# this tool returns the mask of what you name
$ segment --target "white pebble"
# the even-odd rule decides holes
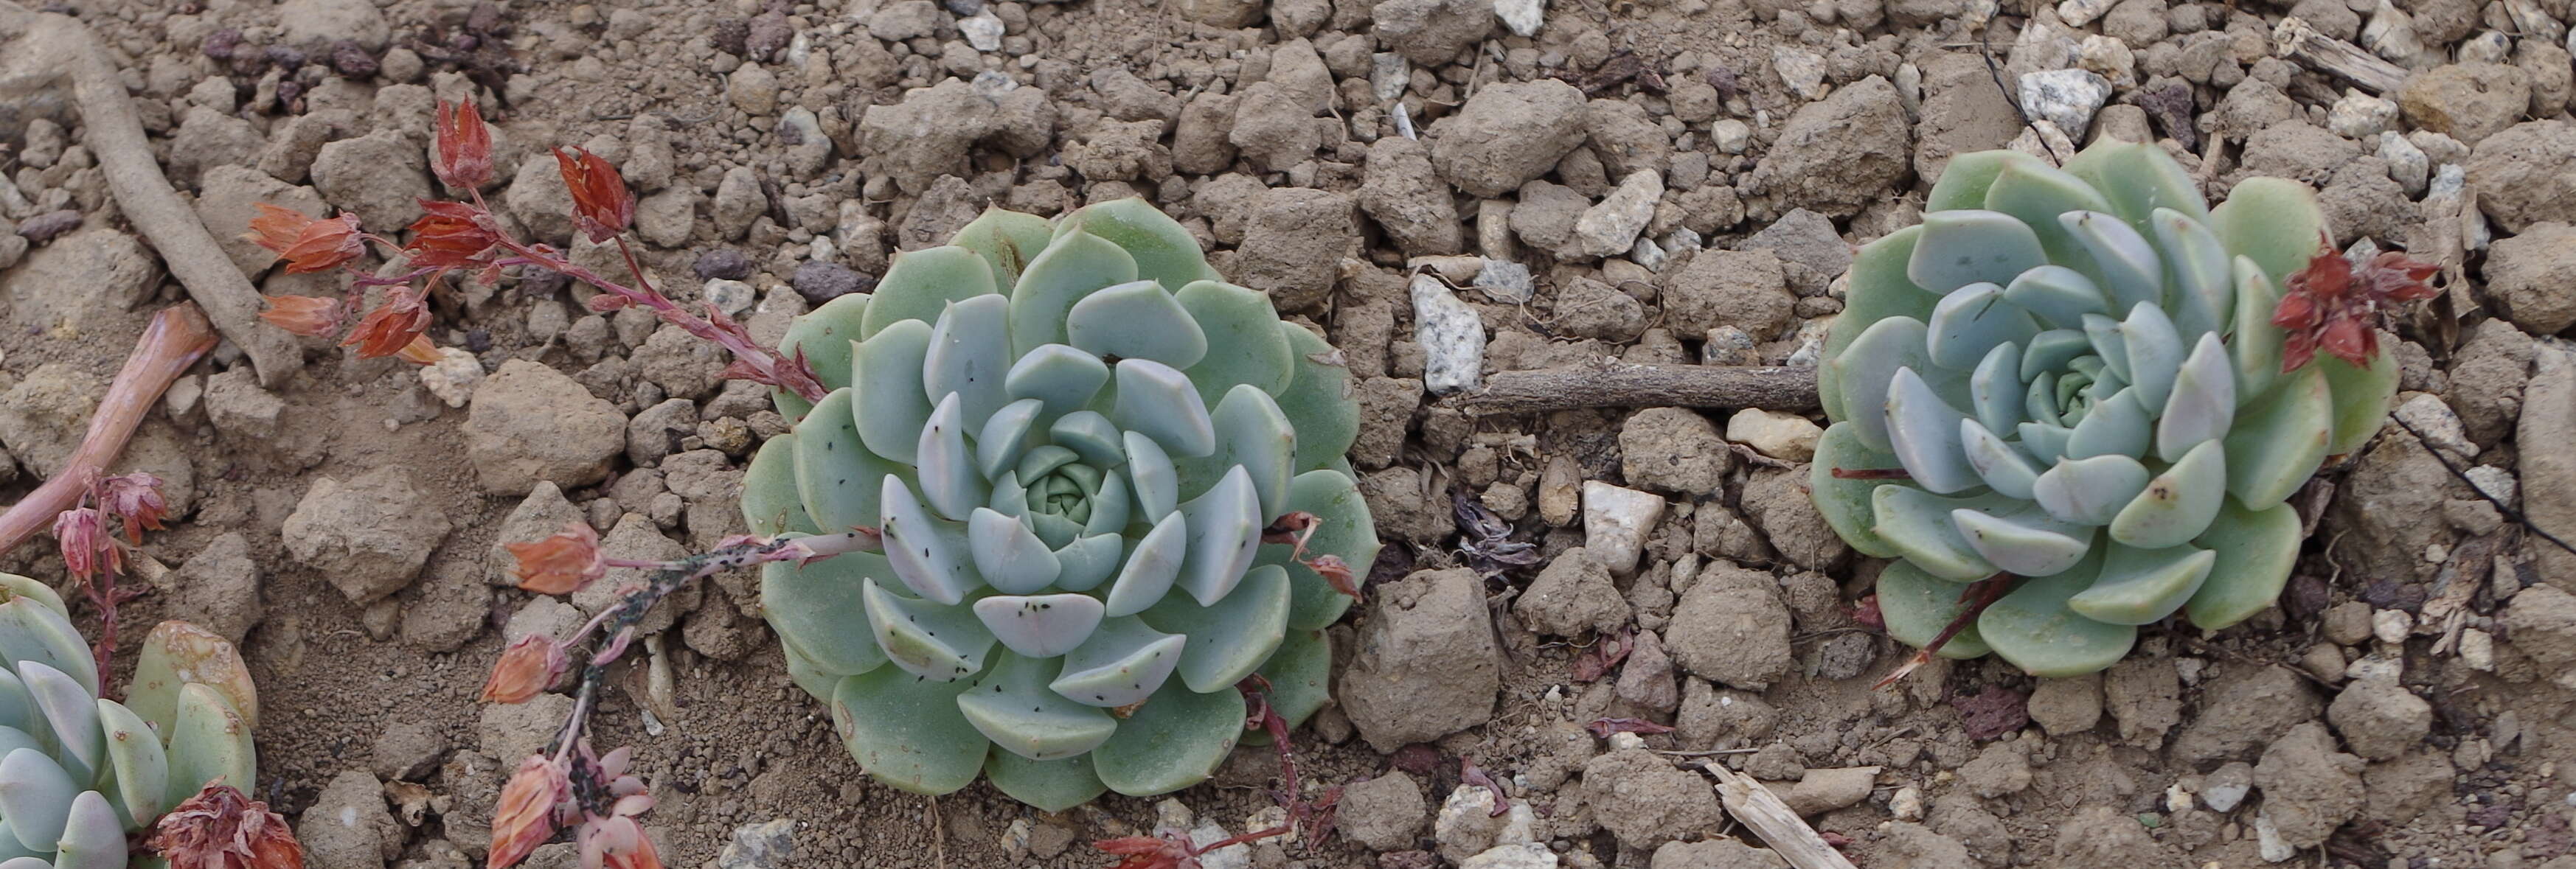
[[[2118,0],[2063,0],[2057,7],[2059,17],[2068,26],[2081,27],[2099,18],[2117,4]]]
[[[1630,174],[1609,195],[1578,218],[1574,233],[1584,254],[1595,257],[1609,257],[1623,254],[1633,247],[1639,234],[1651,220],[1664,189],[1660,173],[1651,168]]]
[[[1439,278],[1428,275],[1415,275],[1409,288],[1416,317],[1416,340],[1425,352],[1425,388],[1436,394],[1446,394],[1476,387],[1480,381],[1485,345],[1484,326],[1476,311],[1457,298]]]
[[[1000,49],[1005,26],[991,11],[987,10],[974,16],[961,19],[956,23],[960,33],[971,47],[980,52],[992,52]]]
[[[1803,100],[1816,100],[1824,95],[1825,59],[1816,53],[1784,45],[1775,45],[1772,49],[1772,58],[1776,72],[1793,93]]]
[[[1766,456],[1792,462],[1805,462],[1812,458],[1822,431],[1814,422],[1802,416],[1756,408],[1744,408],[1729,418],[1725,433],[1727,440],[1743,444]]]
[[[718,278],[707,281],[701,289],[701,299],[715,306],[729,315],[739,316],[748,311],[757,300],[757,293],[749,284],[735,280]]]
[[[2393,101],[2364,93],[2356,89],[2347,89],[2344,95],[2330,107],[2326,121],[2327,128],[2336,134],[2358,140],[2370,140],[2395,127],[2399,109]]]
[[[1534,37],[1544,24],[1543,16],[1545,0],[1494,0],[1493,5],[1497,15],[1512,32],[1523,37]]]
[[[470,353],[459,347],[440,347],[437,361],[420,369],[419,376],[425,388],[451,408],[460,408],[466,405],[485,374],[478,360]]]
[[[1729,118],[1719,120],[1713,123],[1711,129],[1711,140],[1722,153],[1741,155],[1748,149],[1752,133],[1752,127],[1741,120]]]
[[[2460,660],[2474,671],[2491,672],[2495,667],[2493,637],[2488,632],[2475,628],[2464,628],[2461,634],[2458,649]]]
[[[1646,533],[1650,533],[1666,507],[1666,502],[1659,496],[1598,481],[1586,481],[1583,488],[1585,546],[1615,574],[1625,576],[1635,571]]]
[[[2278,863],[2290,860],[2297,856],[2298,849],[2281,839],[2277,829],[2272,820],[2266,816],[2258,816],[2255,825],[2258,841],[2259,856],[2267,862]]]
[[[2101,75],[2085,69],[2054,69],[2022,74],[2019,83],[2020,105],[2035,118],[2048,120],[2069,136],[2081,135],[2087,129],[2094,115],[2112,94],[2112,83]]]
[[[2372,627],[2374,636],[2382,642],[2392,644],[2402,643],[2413,628],[2413,618],[2403,611],[2386,609],[2373,612]]]

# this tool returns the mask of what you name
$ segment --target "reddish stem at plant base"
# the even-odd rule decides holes
[[[1960,592],[1960,600],[1967,605],[1927,644],[1905,663],[1872,686],[1874,690],[1887,688],[1928,663],[1939,650],[1976,620],[1984,611],[2008,592],[2016,576],[2006,573],[1998,573],[1990,577],[1970,583]]]
[[[89,479],[115,461],[144,417],[181,373],[217,344],[218,338],[204,313],[193,303],[183,303],[156,313],[94,412],[80,445],[49,480],[0,515],[0,552],[8,551],[48,526],[58,514],[75,506],[89,487]]]

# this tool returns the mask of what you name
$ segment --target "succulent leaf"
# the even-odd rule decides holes
[[[1969,657],[1991,650],[2033,674],[2064,675],[2106,668],[2134,643],[2135,628],[2183,612],[2204,628],[2235,624],[2276,598],[2301,545],[2301,523],[2284,503],[2332,454],[2358,449],[2379,431],[2396,388],[2396,364],[2386,355],[2361,366],[2326,357],[2284,373],[2284,331],[2270,322],[2288,276],[2307,267],[2328,236],[2313,194],[2300,182],[2251,178],[2214,212],[2199,197],[2195,180],[2158,147],[2103,140],[2057,169],[2017,152],[1958,154],[1931,189],[1923,221],[1863,247],[1849,272],[1845,307],[1826,339],[1817,385],[1830,425],[1819,440],[1808,487],[1825,522],[1860,553],[1897,560],[1879,578],[1879,604],[1892,636],[1928,644],[1972,605],[1954,585],[1992,578],[2012,585],[1940,652]]]
[[[71,801],[62,834],[55,846],[53,869],[123,869],[128,859],[125,830],[115,808],[101,791],[82,792]]]
[[[167,737],[167,755],[169,762],[168,789],[164,796],[164,805],[176,806],[214,781],[255,783],[256,754],[253,739],[253,726],[248,717],[214,687],[191,681],[179,687],[176,722]]]
[[[791,433],[760,449],[745,476],[745,520],[762,533],[806,533],[875,526],[884,552],[762,568],[764,615],[781,636],[793,681],[831,704],[845,743],[868,772],[901,788],[941,794],[984,774],[1012,796],[1055,810],[1111,790],[1154,793],[1202,780],[1243,731],[1237,682],[1258,671],[1273,678],[1276,707],[1300,721],[1325,701],[1330,655],[1320,633],[1350,602],[1313,563],[1328,554],[1353,571],[1373,564],[1379,543],[1345,453],[1358,435],[1359,411],[1341,354],[1309,328],[1280,320],[1267,294],[1222,282],[1185,228],[1138,199],[1092,205],[1055,221],[989,210],[942,247],[900,255],[872,296],[828,305],[789,327],[795,348],[844,340],[842,356],[814,356],[848,375],[813,409],[780,395],[781,413],[803,412]],[[1262,543],[1263,532],[1292,512],[1313,514],[1300,550]],[[1931,387],[1954,407],[1967,401],[1965,375],[1946,375]]]

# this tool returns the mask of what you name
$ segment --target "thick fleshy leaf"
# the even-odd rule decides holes
[[[979,430],[988,417],[1011,400],[1004,383],[1013,363],[1007,323],[1008,299],[996,293],[952,303],[936,322],[922,362],[924,393],[935,406],[952,393],[960,398],[962,419],[968,430]]]
[[[1124,433],[1123,438],[1127,460],[1127,476],[1140,511],[1136,518],[1146,522],[1157,522],[1177,509],[1179,502],[1179,486],[1177,472],[1167,452],[1154,438],[1132,430]]]
[[[933,407],[923,388],[923,364],[933,330],[926,320],[905,320],[880,331],[854,348],[854,395],[851,401],[859,433],[869,452],[900,463],[913,463],[920,433]]]
[[[1958,288],[1982,282],[2002,285],[2027,269],[2048,263],[2047,255],[2033,229],[2012,215],[1977,208],[1925,213],[1922,222],[1922,234],[1908,263],[1907,278],[1917,286],[1944,295]]]
[[[1050,658],[1065,654],[1085,641],[1102,618],[1102,605],[1099,599],[1082,594],[1060,593],[1043,595],[998,595],[978,600],[973,607],[976,614],[1003,645],[1018,654],[1039,658]]]
[[[18,596],[0,604],[0,662],[40,662],[70,677],[91,695],[97,695],[100,682],[95,661],[86,643],[63,615],[40,599],[30,596]]]
[[[862,316],[861,340],[869,339],[898,322],[915,319],[927,325],[937,319],[950,303],[999,292],[990,265],[972,250],[952,245],[896,253]]]
[[[1329,692],[1332,656],[1330,638],[1322,629],[1291,629],[1259,673],[1269,684],[1268,702],[1291,729],[1297,727],[1332,700]],[[1256,744],[1267,744],[1267,736],[1260,733]],[[1254,741],[1254,734],[1247,733],[1246,741]]]
[[[2100,556],[2098,551],[2075,568],[2053,576],[2023,579],[2012,591],[1988,607],[1977,619],[1980,636],[1997,655],[2024,671],[2040,677],[2064,677],[2099,671],[2119,661],[2135,643],[2135,626],[2115,625],[2082,617],[2067,606],[2067,600],[2089,588],[2099,574]]]
[[[864,293],[850,293],[832,299],[812,311],[791,320],[779,346],[781,352],[791,355],[802,352],[810,368],[828,391],[852,385],[852,343],[861,337],[864,312],[872,296]]]
[[[2052,424],[2032,422],[2023,422],[2016,427],[2022,449],[2036,463],[2053,464],[2065,456],[2067,443],[2073,433],[2070,428]]]
[[[892,575],[886,559],[878,553],[854,552],[805,563],[771,562],[761,567],[760,599],[764,618],[787,646],[827,673],[837,677],[867,672],[884,664],[887,659],[871,633],[852,629],[866,623],[867,613],[862,591],[865,579]]]
[[[979,505],[989,503],[990,485],[976,466],[976,457],[966,442],[965,434],[971,424],[962,417],[962,399],[953,392],[939,402],[920,434],[916,450],[916,469],[921,499],[945,519],[963,520]],[[1023,473],[1022,480],[1033,480],[1035,476]]]
[[[1257,492],[1249,474],[1239,466],[1203,495],[1181,505],[1178,512],[1187,518],[1188,548],[1176,584],[1203,606],[1212,606],[1230,594],[1242,580],[1255,555],[1262,529],[1269,523],[1261,516]]]
[[[1157,281],[1167,288],[1178,287],[1212,275],[1195,238],[1183,226],[1140,198],[1129,198],[1092,204],[1063,217],[1057,224],[1054,235],[1060,239],[1077,231],[1092,234],[1119,246],[1134,259],[1138,278]]]
[[[0,666],[0,726],[11,732],[24,735],[30,746],[52,746],[51,730],[23,683],[12,670]],[[5,756],[7,751],[21,746],[0,741],[0,756]]]
[[[2312,365],[2280,378],[2269,392],[2244,406],[2235,426],[2223,440],[2228,457],[2228,492],[2249,508],[2258,510],[2283,502],[2312,476],[2326,455],[2331,440],[2333,412],[2328,384],[2319,366]]]
[[[1006,796],[1045,812],[1060,812],[1091,801],[1107,791],[1094,772],[1090,757],[1069,757],[1046,761],[1035,761],[996,747],[984,765],[984,775]]]
[[[2128,354],[2126,346],[2126,333],[2122,330],[2120,321],[2106,316],[2088,316],[2084,318],[2083,331],[2095,351],[2095,360],[2105,369],[2124,382],[2128,379]]]
[[[2178,371],[2173,389],[2157,422],[2156,451],[2159,458],[2172,462],[2199,444],[2223,437],[2233,424],[2236,407],[2235,382],[2226,350],[2215,333],[2204,333]]]
[[[1019,399],[1005,405],[986,420],[974,440],[974,459],[977,472],[987,480],[995,480],[1006,469],[1013,467],[1028,449],[1040,443],[1036,427],[1045,402],[1035,399]]]
[[[117,811],[106,796],[98,791],[87,791],[74,798],[70,806],[64,830],[55,849],[52,869],[125,869],[128,857],[125,832]]]
[[[0,817],[8,821],[3,827],[14,834],[22,846],[39,853],[51,853],[60,838],[69,815],[71,801],[82,790],[70,774],[44,753],[31,749],[19,749],[0,759]]]
[[[2306,183],[2282,178],[2252,177],[2238,183],[2225,202],[2210,211],[2209,223],[2234,254],[2249,258],[2272,283],[2279,284],[2304,267],[2323,246],[2327,236],[2323,216],[2312,189]],[[2268,319],[2271,309],[2267,306],[2260,311]]]
[[[1077,756],[1105,742],[1118,728],[1118,720],[1102,709],[1072,701],[1046,687],[1063,662],[1051,656],[1027,656],[1005,652],[974,686],[958,696],[958,707],[967,720],[995,746],[1034,760],[1052,760]]]
[[[255,784],[256,752],[253,740],[254,723],[212,686],[191,682],[180,687],[177,717],[172,729],[166,732],[166,752],[170,765],[168,790],[164,795],[164,805],[176,806],[214,782]]]
[[[1276,394],[1276,403],[1296,434],[1295,470],[1300,473],[1319,469],[1344,455],[1355,441],[1359,428],[1359,408],[1343,354],[1314,332],[1293,323],[1282,322],[1280,327],[1294,354],[1294,375],[1287,389]]]
[[[1022,356],[1045,344],[1068,344],[1067,314],[1084,299],[1106,287],[1133,282],[1137,277],[1137,264],[1125,250],[1088,232],[1074,231],[1057,237],[1022,270],[1010,293],[1009,328],[1013,351]]]
[[[2008,342],[1997,346],[1987,353],[1969,377],[1969,389],[1975,418],[1990,430],[2008,431],[2025,417],[2024,385],[2017,375],[2021,357],[2019,344]]]
[[[169,760],[159,735],[143,719],[121,704],[103,698],[95,701],[109,761],[108,770],[102,773],[100,784],[111,785],[128,818],[156,818],[169,804],[163,802],[168,790]]]
[[[1914,285],[1904,274],[1922,230],[1917,226],[1909,226],[1860,247],[1849,269],[1844,311],[1836,316],[1827,336],[1823,355],[1828,361],[1842,357],[1844,349],[1877,322],[1890,317],[1909,317],[1919,322],[1928,317],[1939,296]],[[1834,412],[1833,418],[1842,419],[1854,416],[1846,412]],[[1831,411],[1836,405],[1829,402],[1825,406]]]
[[[1196,498],[1237,466],[1248,472],[1257,493],[1260,517],[1276,517],[1285,511],[1289,481],[1293,477],[1298,433],[1269,394],[1247,385],[1239,385],[1226,393],[1210,414],[1217,447],[1205,458],[1177,460],[1182,498]]]
[[[18,662],[17,673],[52,732],[59,750],[54,753],[54,760],[78,782],[93,782],[106,761],[106,750],[94,695],[63,672],[42,662],[30,660]]]
[[[2090,412],[2074,426],[2065,448],[2065,456],[2076,459],[2113,455],[2136,458],[2144,455],[2152,437],[2152,413],[2138,401],[2138,386],[2122,389],[2105,400],[2096,402]]]
[[[828,394],[797,426],[790,441],[794,487],[805,526],[817,531],[876,527],[882,522],[882,493],[887,479],[908,473],[906,466],[877,456],[865,447],[858,427],[853,390],[845,389]],[[750,495],[747,477],[745,500],[747,510],[755,499]],[[763,513],[774,516],[778,508],[768,507]]]
[[[1105,599],[1108,616],[1131,615],[1153,605],[1164,597],[1179,574],[1188,543],[1186,518],[1176,510],[1167,515],[1139,540],[1128,555]]]
[[[2058,215],[2073,211],[2108,211],[2109,203],[2084,180],[2036,160],[2010,162],[2003,167],[1985,193],[1983,208],[2013,215],[2034,230],[2051,262],[2072,265],[2089,264],[2089,258],[2080,243],[2074,241],[2057,219]]]
[[[1032,260],[1049,247],[1052,227],[1044,217],[987,206],[983,213],[963,227],[949,240],[949,244],[969,249],[985,260],[993,273],[996,286],[1007,290],[1014,286]]]
[[[904,791],[936,795],[955,791],[971,783],[982,766],[990,744],[961,712],[956,699],[976,683],[962,678],[946,681],[922,680],[898,668],[882,668],[842,680],[830,704],[836,729],[859,766],[874,779]]]
[[[2208,579],[2185,605],[2184,611],[2194,625],[2211,631],[2232,626],[2273,605],[2286,583],[2301,547],[2302,529],[2296,510],[2288,504],[2275,504],[2260,510],[2248,510],[2232,497],[2224,502],[2219,517],[2193,545],[2216,553]]]
[[[1896,558],[1902,551],[1876,534],[1874,492],[1883,485],[1913,488],[1910,484],[1896,481],[1842,478],[1833,475],[1833,469],[1856,470],[1890,469],[1898,466],[1893,455],[1870,449],[1861,439],[1856,422],[1847,419],[1829,425],[1819,439],[1810,465],[1809,486],[1815,505],[1828,524],[1852,549],[1874,558]]]
[[[2368,366],[2355,366],[2329,354],[2320,354],[2312,364],[2321,369],[2327,381],[2334,410],[2333,431],[2327,447],[2327,455],[2340,455],[2356,450],[2375,436],[2386,423],[2389,408],[2398,389],[2400,373],[2392,352],[2381,352],[2371,358]]]
[[[2200,535],[2218,514],[2219,506],[2226,496],[2227,458],[2222,441],[2205,441],[2152,479],[2140,493],[2118,512],[2108,528],[2111,539],[2130,547],[2158,550],[2181,545]]]
[[[1174,296],[1206,335],[1208,354],[1188,369],[1190,380],[1197,385],[1204,401],[1213,404],[1235,385],[1247,384],[1274,395],[1286,389],[1295,374],[1295,358],[1286,336],[1280,332],[1278,316],[1267,294],[1256,290],[1211,280],[1194,282],[1180,288]]]
[[[1109,417],[1124,430],[1149,436],[1172,456],[1186,458],[1205,456],[1215,449],[1215,434],[1206,403],[1188,375],[1156,361],[1125,358],[1116,365],[1117,392]]]
[[[1247,711],[1241,694],[1231,689],[1200,693],[1169,681],[1119,726],[1117,733],[1092,753],[1095,772],[1111,790],[1131,796],[1147,796],[1174,791],[1207,780],[1230,753],[1242,732]]]
[[[1923,210],[1933,212],[1982,208],[1991,194],[1990,189],[2004,171],[2017,165],[2046,165],[2032,155],[2006,149],[1994,149],[1957,154],[1949,161],[1927,195]]]
[[[1885,412],[1893,453],[1916,484],[1933,493],[1952,493],[1977,486],[1981,482],[1968,463],[1959,440],[1960,422],[1968,417],[1944,401],[1910,368],[1899,368],[1891,381]]]
[[[2113,310],[2128,310],[2141,303],[2162,305],[2163,265],[2153,245],[2130,224],[2116,215],[2087,211],[2066,213],[2059,217],[2060,222],[2077,241],[2083,245],[2094,262]]]
[[[1096,587],[1118,569],[1123,559],[1125,548],[1122,535],[1117,533],[1102,533],[1077,539],[1055,550],[1055,555],[1062,567],[1054,583],[1056,588],[1066,591],[1079,592],[1088,591]],[[1123,491],[1118,497],[1125,498]]]
[[[987,508],[975,508],[967,522],[968,542],[978,572],[987,584],[1007,595],[1029,594],[1052,584],[1061,569],[1061,564],[1052,551],[1032,530],[1018,519]]]
[[[2086,590],[2068,599],[2068,607],[2087,618],[2115,625],[2144,625],[2163,619],[2180,607],[2206,581],[2215,553],[2185,545],[2153,549],[2138,548],[2115,543],[2107,544],[2100,575]]]
[[[1997,284],[1981,282],[1963,286],[1947,295],[1938,303],[1928,324],[1927,346],[1934,362],[1942,368],[1962,369],[1974,366],[1998,345],[2026,341],[2041,330],[2038,322],[2026,311],[2004,299],[2001,288]]]
[[[70,617],[68,609],[59,593],[43,582],[24,576],[0,572],[0,603],[23,598],[30,599],[61,616],[68,622]]]
[[[2037,316],[2050,327],[2061,329],[2080,327],[2085,314],[2106,315],[2110,312],[2108,299],[2096,283],[2076,270],[2056,265],[2046,265],[2031,269],[2014,278],[2004,291],[2004,299]]]
[[[1157,631],[1136,616],[1105,618],[1082,645],[1065,655],[1062,670],[1049,687],[1064,697],[1089,705],[1107,708],[1123,707],[1146,699],[1161,687],[1182,658],[1186,643],[1185,636]]]
[[[1964,419],[1960,423],[1960,437],[1965,458],[1984,484],[1998,493],[2013,498],[2029,498],[2040,469],[2020,449],[1998,437],[1976,420]]]
[[[2021,576],[2047,576],[2070,569],[2083,559],[2092,547],[2093,529],[2076,527],[2052,520],[2043,510],[2031,508],[2000,516],[1972,509],[1955,509],[1951,515],[1957,531],[1974,551],[2003,572]]]
[[[2000,570],[1978,553],[1959,531],[1953,512],[1963,509],[1997,513],[2017,509],[2022,502],[1992,493],[1962,498],[1945,497],[1902,486],[1880,486],[1873,494],[1875,532],[1905,559],[1935,576],[1959,583],[1987,578]]]
[[[1287,510],[1315,515],[1318,525],[1306,542],[1306,560],[1332,554],[1359,572],[1375,562],[1380,544],[1369,508],[1350,475],[1340,470],[1324,469],[1302,473],[1291,482]],[[1331,583],[1303,561],[1292,558],[1293,545],[1265,543],[1259,547],[1255,565],[1277,565],[1286,570],[1291,580],[1292,605],[1289,624],[1292,630],[1316,630],[1334,623],[1354,600],[1333,588]]]
[[[2130,384],[2135,393],[2133,397],[2140,407],[2150,412],[2163,406],[2170,393],[2175,375],[2190,348],[2165,312],[2152,306],[2140,305],[2132,310],[2120,327],[2128,364],[2122,375]]]
[[[2269,390],[2280,376],[2285,332],[2269,322],[2281,299],[2278,287],[2251,258],[2239,255],[2233,262],[2236,293],[2234,316],[2235,328],[2228,341],[2236,379],[2235,395],[2240,403],[2248,402]]]
[[[2091,337],[2079,328],[2049,330],[2033,337],[2023,351],[2020,362],[2019,377],[2025,381],[2034,381],[2043,374],[2064,370],[2073,359],[2094,353]]]
[[[2147,486],[2151,474],[2135,459],[2119,453],[2062,460],[2040,475],[2033,488],[2033,499],[2058,520],[2085,525],[2106,525]]]
[[[2157,145],[2104,138],[2080,152],[2062,167],[2069,173],[2087,181],[2112,204],[2109,210],[2145,232],[2150,214],[2157,208],[2170,208],[2197,220],[2208,218],[2208,211],[2195,179]]]
[[[818,531],[801,503],[802,493],[796,477],[795,434],[791,431],[774,436],[762,444],[746,467],[740,504],[748,530],[757,535],[772,536],[791,531],[809,533]]]
[[[1178,671],[1191,691],[1208,692],[1226,689],[1258,669],[1283,640],[1291,602],[1286,570],[1273,565],[1250,569],[1234,592],[1208,606],[1173,594],[1138,616],[1156,630],[1188,636]]]
[[[1916,648],[1927,646],[1967,608],[1963,598],[1969,585],[1932,576],[1910,562],[1899,561],[1889,564],[1876,581],[1877,603],[1889,636]],[[1942,658],[1971,659],[1986,655],[1989,651],[1973,620],[1934,653]]]
[[[166,736],[175,728],[183,687],[198,683],[217,693],[253,729],[259,723],[260,705],[256,688],[236,648],[220,635],[184,621],[171,620],[160,623],[144,637],[124,704]]]
[[[1100,358],[1067,345],[1049,344],[1040,346],[1015,362],[1005,378],[1005,394],[1016,399],[1038,399],[1045,405],[1041,418],[1065,416],[1080,411],[1092,401],[1110,376],[1109,368]]]
[[[1184,370],[1206,358],[1211,348],[1207,335],[1171,291],[1152,281],[1135,281],[1107,287],[1087,296],[1072,306],[1063,325],[1068,344],[1100,357],[1150,359]]]
[[[2173,318],[2177,331],[2187,344],[2202,335],[2229,327],[2235,293],[2230,270],[2230,253],[2206,224],[2171,209],[2156,209],[2150,220],[2162,249],[2175,293]]]
[[[1125,463],[1124,434],[1102,414],[1088,410],[1069,413],[1057,418],[1048,428],[1048,439],[1054,444],[1074,451],[1082,461],[1095,467],[1112,468]]]
[[[861,581],[870,627],[880,647],[897,668],[918,677],[935,681],[964,679],[983,669],[984,661],[996,638],[969,609],[899,596],[885,590],[874,578]]]
[[[1878,321],[1840,353],[1828,358],[1819,374],[1820,379],[1837,381],[1847,420],[1855,425],[1853,434],[1870,449],[1884,451],[1890,448],[1885,412],[1890,386],[1897,370],[1911,368],[1919,372],[1934,368],[1927,348],[1928,328],[1924,322],[1907,316],[1891,316]]]
[[[884,552],[891,571],[914,593],[941,605],[953,605],[985,583],[975,569],[964,523],[933,517],[913,495],[909,487],[898,477],[886,476],[882,485]]]

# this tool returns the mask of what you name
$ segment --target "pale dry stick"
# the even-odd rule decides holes
[[[49,480],[0,515],[0,552],[5,552],[49,527],[59,513],[74,506],[88,487],[91,477],[114,462],[147,412],[177,377],[218,342],[203,313],[192,303],[181,303],[156,314],[92,415],[83,441]]]
[[[1750,776],[1727,769],[1722,763],[1713,760],[1702,763],[1702,768],[1720,780],[1716,788],[1729,814],[1756,832],[1771,850],[1783,858],[1795,869],[1856,869],[1853,863],[1824,841],[1822,837],[1775,794]]]
[[[2274,54],[2355,85],[2376,95],[2394,93],[2408,77],[2408,71],[2348,42],[2321,33],[2301,18],[2287,16],[2275,27],[2272,36]]]
[[[179,197],[153,156],[136,110],[103,46],[87,26],[65,15],[33,12],[11,0],[0,2],[0,86],[0,96],[18,97],[68,84],[84,129],[83,142],[94,156],[122,213],[158,253],[216,329],[247,353],[262,384],[273,386],[300,368],[303,360],[290,334],[267,327],[258,315],[262,304],[259,294],[201,222],[193,208]]]
[[[1542,370],[1497,372],[1485,376],[1483,388],[1459,394],[1450,401],[1472,413],[1528,413],[1592,407],[1646,407],[1759,408],[1784,411],[1804,411],[1819,408],[1815,367],[1657,365],[1605,362]]]

